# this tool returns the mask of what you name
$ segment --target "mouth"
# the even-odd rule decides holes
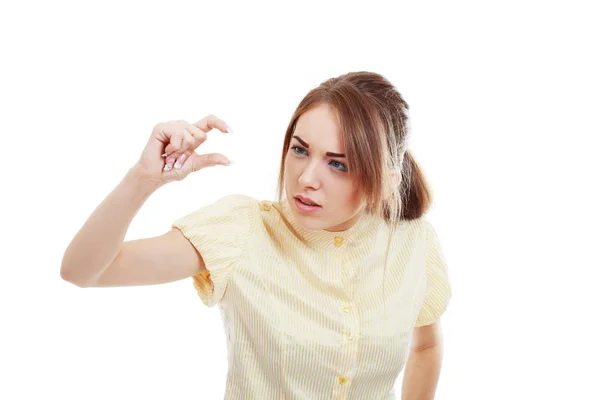
[[[302,196],[296,196],[294,199],[297,207],[301,210],[304,211],[315,211],[322,208],[321,207],[321,206],[315,203],[311,200]]]
[[[294,197],[304,204],[310,206],[321,206],[315,202],[311,199],[307,197],[300,195],[298,195]]]

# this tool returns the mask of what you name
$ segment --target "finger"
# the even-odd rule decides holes
[[[184,153],[180,155],[180,156],[176,158],[172,157],[169,157],[164,166],[163,171],[166,172],[177,170],[181,170],[185,164],[186,159],[187,161],[188,155]]]
[[[221,119],[211,114],[207,116],[193,124],[204,132],[206,133],[215,128],[220,130],[225,133],[231,133],[229,127],[227,123]]]
[[[195,126],[190,124],[185,121],[178,121],[182,128],[183,141],[179,150],[174,150],[174,146],[172,147],[167,146],[163,155],[163,157],[167,157],[171,156],[178,157],[182,154],[187,154],[188,156],[201,144],[205,141],[207,137],[205,133]]]
[[[190,169],[194,172],[207,167],[218,165],[229,165],[230,161],[225,155],[218,153],[212,153],[208,154],[196,154],[193,160],[193,164]]]
[[[165,151],[165,155],[166,153],[168,158],[170,156],[175,152],[176,152],[181,148],[183,140],[183,132],[181,131],[177,131],[171,136],[169,145],[166,146]]]
[[[196,126],[189,123],[187,127],[186,125],[186,129],[194,139],[193,149],[195,150],[195,149],[207,140],[207,134]]]
[[[180,170],[189,156],[188,152],[186,150],[186,152],[178,156],[173,166],[175,168],[173,169]]]
[[[175,162],[175,159],[172,157],[168,157],[163,168],[163,171],[167,171],[167,172],[172,170]]]
[[[184,128],[182,131],[183,138],[182,143],[180,149],[176,152],[174,153],[175,157],[178,157],[183,154],[190,152],[194,150],[193,147],[195,143],[195,140],[191,133],[186,129]]]
[[[183,164],[188,157],[194,152],[194,144],[195,140],[190,133],[186,130],[183,134],[183,140],[181,148],[177,151],[171,154],[170,157],[176,158],[174,165],[174,169],[180,169]]]
[[[185,122],[184,134],[183,132],[184,139],[181,147],[178,151],[174,151],[172,147],[167,147],[163,157],[178,157],[182,154],[187,154],[188,158],[194,150],[207,140],[207,134],[196,126]]]
[[[169,153],[165,153],[166,147],[171,143],[171,138],[175,132],[173,122],[169,121],[170,122],[164,122],[158,123],[154,126],[151,137],[149,139],[149,145],[150,143],[154,144],[157,141],[162,143],[159,150],[163,152],[162,157],[166,157]]]

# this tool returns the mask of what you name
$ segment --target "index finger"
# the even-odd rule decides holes
[[[193,124],[195,126],[201,130],[206,133],[211,130],[216,128],[220,130],[225,133],[232,133],[231,128],[221,119],[211,114]]]

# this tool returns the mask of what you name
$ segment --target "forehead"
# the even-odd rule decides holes
[[[343,152],[343,145],[340,130],[335,115],[334,111],[329,105],[320,105],[306,112],[299,117],[295,129],[294,134],[300,137],[310,145],[311,151],[313,148],[322,150],[325,152]]]

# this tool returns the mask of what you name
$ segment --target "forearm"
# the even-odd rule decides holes
[[[68,281],[83,285],[93,279],[105,269],[115,259],[119,252],[125,236],[131,222],[144,203],[157,188],[146,183],[137,176],[137,171],[134,166],[127,173],[123,179],[118,185],[93,212],[68,246],[62,259],[61,276]]]
[[[442,359],[442,346],[435,346],[419,351],[410,351],[404,374],[402,386],[402,400],[427,400],[434,399],[437,384],[441,369]]]

